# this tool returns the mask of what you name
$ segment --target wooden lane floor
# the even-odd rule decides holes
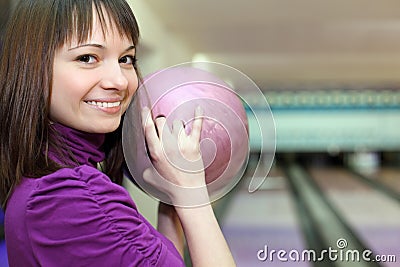
[[[305,261],[282,261],[277,258],[277,254],[271,251],[285,250],[287,253],[292,250],[301,251],[305,249],[306,245],[297,213],[296,208],[295,200],[291,194],[287,181],[283,173],[277,167],[273,167],[264,183],[255,193],[248,193],[248,188],[251,177],[242,178],[242,180],[225,209],[224,214],[220,220],[224,234],[231,249],[238,266],[248,267],[249,266],[312,266],[312,263]]]
[[[233,191],[223,198],[224,205],[220,205],[219,219],[238,266],[300,266],[369,267],[376,266],[391,267],[400,266],[400,208],[395,189],[398,184],[396,168],[392,169],[383,168],[379,171],[374,183],[368,182],[344,166],[312,164],[306,167],[295,162],[283,160],[274,165],[260,189],[252,194],[247,191],[252,172],[248,173]],[[300,253],[314,251],[318,258],[302,257],[296,260],[288,255],[294,250]],[[329,249],[343,254],[341,259],[326,257]],[[366,254],[371,261],[367,261],[356,257],[356,251],[359,255],[370,250],[370,254]],[[378,256],[386,257],[386,263],[373,260]],[[280,250],[284,251],[283,257],[287,261],[279,259],[278,254]],[[381,188],[375,184],[382,182],[385,186]],[[345,242],[344,247],[339,247],[339,242]],[[388,194],[385,188],[389,188],[392,193]],[[259,176],[260,182],[264,178]]]
[[[377,181],[390,188],[398,194],[400,195],[400,168],[398,167],[387,167],[383,166],[385,167],[380,168],[375,172],[374,173],[366,174],[366,175],[369,179],[373,179]]]
[[[374,266],[394,267],[398,265],[400,209],[396,200],[385,195],[383,191],[374,189],[343,167],[317,167],[313,166],[306,168],[294,162],[287,164],[278,164],[273,167],[264,183],[259,190],[252,194],[248,193],[249,176],[245,177],[235,190],[229,194],[227,205],[222,205],[223,215],[219,217],[222,228],[236,260],[239,266],[329,266],[342,267],[355,266],[359,267]],[[326,257],[328,249],[339,253],[360,253],[371,250],[370,258],[382,255],[397,256],[396,261],[388,262],[367,261],[355,258],[354,254],[341,259]],[[306,251],[314,251],[318,258],[304,257]],[[296,260],[290,252],[298,251],[301,257]],[[283,252],[284,260],[279,259],[278,254],[281,249]],[[339,241],[346,242],[345,247],[339,247]]]
[[[381,262],[380,265],[391,267],[400,266],[400,204],[393,196],[380,189],[377,183],[383,183],[391,189],[398,190],[400,174],[396,169],[390,168],[389,169],[383,168],[368,179],[374,179],[374,183],[364,179],[359,179],[358,176],[344,168],[336,167],[309,167],[308,170],[311,178],[324,193],[328,200],[341,218],[352,230],[366,247],[372,250],[375,255],[386,257],[392,257],[392,259],[384,259],[388,262]],[[397,257],[394,260],[392,256]]]
[[[368,184],[373,188],[381,191],[386,195],[398,201],[400,205],[400,168],[398,167],[386,166],[382,166],[375,170],[364,172],[366,171],[358,170],[348,166],[349,171],[353,173],[355,177],[362,181],[363,183]]]

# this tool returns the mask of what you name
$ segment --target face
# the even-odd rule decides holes
[[[53,75],[53,85],[50,106],[50,116],[51,120],[82,131],[93,133],[107,133],[116,130],[120,123],[122,114],[125,112],[138,85],[138,78],[134,68],[135,60],[135,49],[132,42],[127,38],[121,38],[116,28],[109,26],[104,35],[99,21],[95,18],[93,26],[93,34],[83,44],[73,40],[70,44],[66,44],[56,51],[54,60]],[[108,21],[107,16],[104,21]]]

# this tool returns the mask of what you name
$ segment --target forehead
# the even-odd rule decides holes
[[[64,42],[60,43],[60,46],[66,45],[79,44],[86,42],[94,38],[105,40],[110,37],[129,41],[135,43],[134,32],[128,30],[116,21],[115,14],[114,17],[110,15],[110,11],[106,10],[104,6],[96,7],[93,5],[90,12],[85,14],[77,9],[75,9],[72,16],[70,16],[70,20],[68,24],[67,34],[65,35]]]
[[[102,22],[96,13],[94,14],[92,22],[91,31],[88,32],[86,36],[80,36],[75,30],[75,34],[71,35],[69,45],[85,43],[89,41],[105,42],[108,41],[117,41],[115,40],[122,41],[132,43],[131,38],[126,34],[121,32],[116,26],[115,22],[107,17],[109,16],[105,14],[105,20]]]

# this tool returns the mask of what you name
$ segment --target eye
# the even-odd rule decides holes
[[[126,56],[124,56],[119,59],[119,63],[132,65],[135,66],[136,64],[136,57],[128,55]]]
[[[77,58],[77,60],[83,63],[89,64],[93,64],[93,63],[97,62],[97,58],[95,56],[87,54],[88,55],[82,55]]]

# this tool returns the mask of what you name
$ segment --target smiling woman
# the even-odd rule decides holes
[[[60,48],[56,50],[54,61],[52,93],[51,97],[50,114],[51,120],[89,133],[103,133],[115,131],[120,124],[121,117],[127,108],[138,85],[138,77],[135,71],[135,47],[130,39],[116,34],[118,30],[113,24],[103,31],[98,16],[94,16],[92,36],[80,44],[76,38],[65,44]],[[104,14],[104,20],[109,21],[108,14]]]
[[[54,77],[55,72],[59,72],[55,65],[61,59],[60,55],[65,47],[72,47],[74,43],[83,44],[89,41],[93,33],[104,33],[101,37],[112,34],[129,43],[129,47],[138,43],[139,31],[135,18],[128,4],[124,1],[53,1],[20,1],[8,25],[8,31],[5,36],[0,69],[0,95],[2,102],[0,108],[1,136],[1,142],[0,159],[3,166],[0,171],[2,179],[0,199],[3,204],[8,197],[12,188],[19,183],[23,175],[37,177],[57,171],[61,167],[48,158],[47,152],[49,148],[56,143],[62,143],[52,129],[51,109],[56,105],[63,106],[69,95],[55,104],[55,98],[59,99],[53,90],[62,92],[63,88],[57,85],[58,81],[74,81],[76,73],[65,72],[65,77]],[[105,144],[107,167],[107,172],[113,180],[118,181],[122,178],[121,164],[122,156],[118,137],[120,130],[107,135]],[[89,56],[83,54],[80,60],[71,60],[77,64]],[[78,90],[84,91],[90,88],[74,88],[75,93]],[[130,75],[136,77],[133,68]],[[49,102],[54,99],[53,104],[49,106]],[[124,52],[135,53],[134,50]],[[67,105],[70,112],[72,107]],[[64,96],[69,93],[64,91]],[[85,75],[80,74],[81,78]]]
[[[121,141],[122,118],[140,82],[135,56],[139,33],[135,18],[128,4],[123,0],[20,0],[7,28],[0,64],[0,200],[5,210],[5,235],[10,266],[182,266],[183,234],[186,238],[193,264],[199,266],[233,266],[234,262],[210,205],[188,209],[161,204],[159,210],[158,231],[139,213],[128,192],[120,185],[125,164],[122,152]],[[162,172],[166,178],[184,185],[196,178],[200,186],[205,184],[204,173],[190,174],[179,171],[166,159],[157,157],[162,147],[167,148],[166,154],[178,155],[179,151],[174,147],[165,145],[157,134],[162,132],[165,119],[159,118],[144,125],[137,125],[139,131],[145,130],[145,137],[157,170]],[[199,156],[199,142],[202,120],[198,118],[193,122],[196,126],[186,137],[182,148],[192,155]],[[146,176],[151,182],[153,174],[146,170]],[[209,198],[205,186],[201,197]],[[176,142],[177,135],[170,134],[171,142]],[[178,195],[171,193],[171,199],[179,199]],[[143,113],[151,112],[146,108]]]

